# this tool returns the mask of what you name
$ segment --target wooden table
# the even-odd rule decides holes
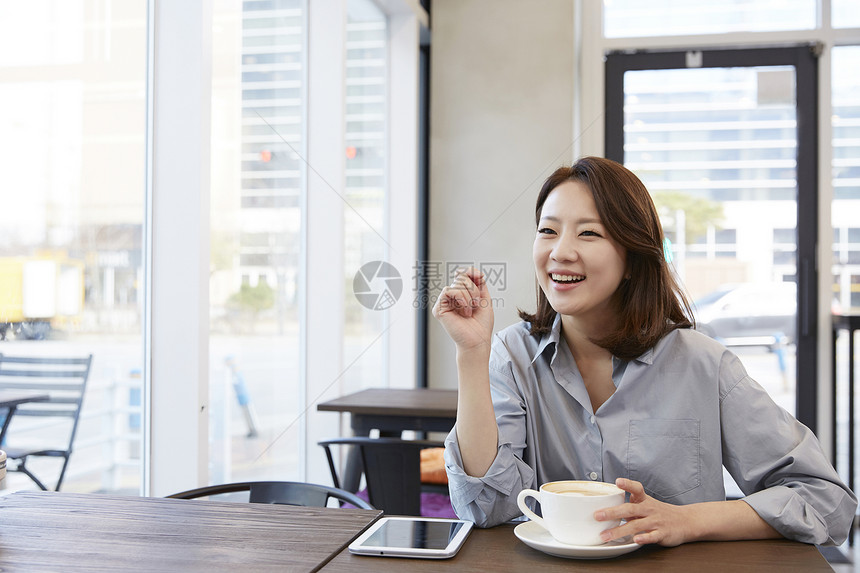
[[[324,567],[323,573],[350,573],[368,571],[383,573],[407,571],[411,573],[455,571],[459,573],[484,573],[488,571],[539,572],[543,573],[585,571],[618,572],[669,572],[724,573],[728,571],[768,571],[813,573],[817,571],[832,573],[832,569],[815,546],[784,540],[778,540],[692,543],[672,548],[646,546],[631,553],[611,559],[599,560],[579,560],[554,557],[531,548],[515,537],[512,525],[503,525],[489,529],[474,529],[457,555],[450,560],[430,560],[359,556],[351,554],[345,549]]]
[[[351,414],[351,427],[356,435],[367,435],[374,429],[399,436],[405,430],[448,432],[453,426],[456,418],[457,400],[457,391],[420,388],[411,389],[367,389],[322,403],[317,406],[318,411],[347,412]]]
[[[323,411],[348,412],[351,416],[351,428],[355,436],[368,436],[371,430],[379,430],[381,436],[390,436],[399,437],[404,430],[446,432],[450,431],[456,421],[457,401],[457,391],[421,388],[403,389],[367,389],[319,404],[316,410]],[[354,449],[348,455],[341,486],[352,492],[357,491],[361,476],[360,461]]]
[[[0,411],[6,410],[5,415],[0,432],[0,446],[2,446],[7,430],[18,406],[25,403],[47,401],[50,397],[48,394],[37,391],[15,390],[10,390],[2,389],[0,392]]]
[[[0,498],[0,571],[229,571],[316,571],[381,516],[381,511],[154,498],[121,497],[97,494],[77,494],[50,492],[18,492]]]

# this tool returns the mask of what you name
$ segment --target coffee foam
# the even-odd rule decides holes
[[[621,490],[613,484],[598,482],[574,481],[569,481],[565,482],[555,482],[545,485],[543,489],[548,492],[561,495],[576,497],[587,497],[611,495],[619,493]]]

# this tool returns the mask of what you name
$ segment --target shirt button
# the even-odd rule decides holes
[[[595,417],[593,414],[590,418],[590,421],[593,425],[595,422]]]
[[[598,475],[596,472],[592,472],[588,474],[588,477],[592,480],[597,480],[599,476]]]

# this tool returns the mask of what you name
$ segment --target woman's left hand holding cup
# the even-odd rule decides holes
[[[675,546],[694,540],[693,529],[693,521],[689,506],[678,506],[659,501],[646,494],[640,482],[619,477],[615,482],[617,486],[630,494],[629,502],[595,512],[595,519],[599,521],[609,521],[617,519],[627,520],[619,526],[605,531],[601,535],[604,542],[632,535],[634,542],[641,545],[655,543],[664,546]]]

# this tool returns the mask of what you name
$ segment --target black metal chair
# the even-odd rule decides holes
[[[338,500],[340,504],[349,503],[360,509],[375,509],[372,505],[355,495],[339,488],[316,484],[301,482],[269,481],[258,481],[254,482],[239,482],[201,487],[167,496],[168,498],[183,499],[193,499],[216,496],[239,492],[249,492],[248,502],[255,503],[277,504],[314,507],[326,507],[330,498]]]
[[[2,446],[7,455],[8,460],[7,471],[25,473],[41,490],[48,490],[47,486],[25,465],[30,457],[44,457],[61,458],[63,462],[54,490],[58,492],[64,479],[73,447],[93,355],[81,358],[14,357],[0,354],[0,389],[34,390],[46,393],[51,397],[46,401],[22,405],[17,408],[12,425],[22,417],[38,417],[56,421],[60,419],[71,420],[71,427],[68,433],[68,439],[52,439],[49,447],[18,447],[8,438],[13,432],[7,432],[6,440],[11,443]]]
[[[348,437],[322,441],[317,443],[324,448],[335,487],[341,487],[330,446],[339,445],[358,447],[363,467],[370,503],[387,514],[410,515],[421,515],[421,492],[448,493],[447,486],[428,486],[421,483],[420,452],[423,448],[444,447],[442,442],[423,440],[406,440],[395,438]]]

